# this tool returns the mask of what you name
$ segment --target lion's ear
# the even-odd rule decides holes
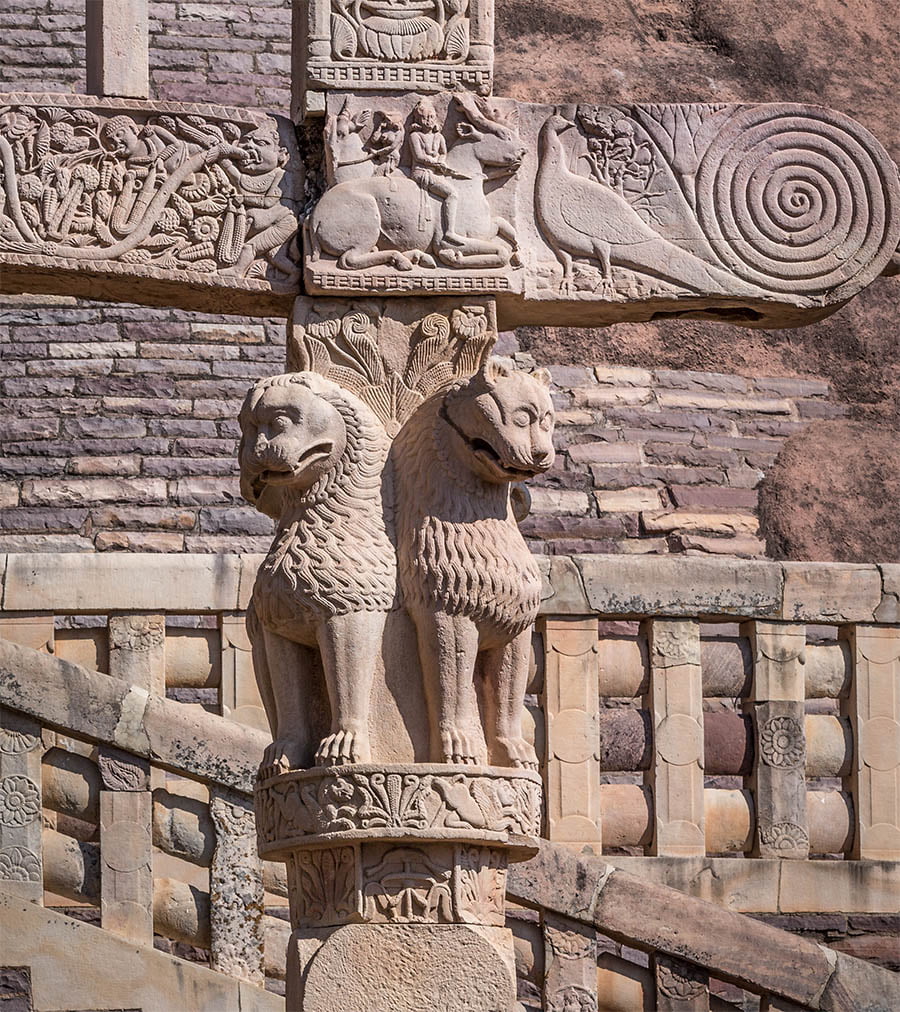
[[[489,386],[493,386],[501,377],[509,377],[512,373],[512,369],[510,363],[499,357],[493,356],[487,359],[482,368],[482,373],[485,380]]]
[[[549,388],[551,385],[551,374],[547,369],[543,368],[535,369],[531,374],[532,378],[541,384]]]

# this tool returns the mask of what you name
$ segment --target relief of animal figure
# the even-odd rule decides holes
[[[398,170],[345,180],[327,190],[312,211],[308,224],[312,261],[322,260],[323,254],[336,257],[339,269],[359,270],[386,264],[406,272],[418,265],[487,269],[518,265],[517,242],[513,226],[492,210],[484,189],[488,181],[513,176],[518,170],[526,153],[515,126],[483,100],[469,94],[459,93],[453,99],[461,115],[455,140],[447,146],[432,120],[431,111],[425,104],[413,120],[421,119],[415,134],[422,137],[411,177]]]
[[[542,126],[539,137],[539,164],[535,186],[535,207],[540,230],[564,269],[560,290],[564,296],[574,292],[573,257],[592,259],[600,264],[604,294],[611,295],[616,291],[611,267],[623,267],[700,294],[752,297],[765,296],[763,291],[708,263],[664,238],[647,225],[635,208],[611,185],[575,174],[568,168],[567,157],[559,135],[576,125],[559,115],[551,115]]]
[[[395,438],[392,454],[397,496],[397,558],[402,600],[415,625],[431,723],[433,759],[437,761],[537,768],[535,750],[524,738],[521,721],[529,663],[531,626],[538,612],[541,584],[538,567],[516,525],[511,498],[511,485],[547,470],[553,463],[553,409],[549,391],[549,374],[542,370],[530,375],[519,372],[500,359],[491,358],[476,375],[428,398]]]
[[[364,762],[370,758],[368,724],[370,691],[386,618],[395,601],[396,562],[382,507],[382,481],[389,445],[385,431],[373,412],[352,394],[316,373],[298,372],[261,379],[249,392],[240,413],[242,433],[240,456],[242,494],[277,523],[277,533],[258,574],[247,616],[257,679],[274,740],[265,753],[262,770],[267,773],[316,765]],[[312,728],[310,701],[319,695],[319,659],[331,710],[331,731],[319,742]]]

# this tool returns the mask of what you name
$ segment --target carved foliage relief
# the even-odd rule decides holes
[[[385,354],[378,341],[384,320],[380,307],[368,303],[354,306],[347,313],[345,304],[333,312],[328,306],[308,308],[298,303],[302,316],[296,315],[288,337],[287,367],[291,371],[314,371],[351,391],[373,409],[391,437],[426,398],[456,380],[474,374],[486,359],[496,338],[495,324],[490,306],[483,304],[458,305],[451,309],[424,314],[409,327],[408,345],[392,358]]]
[[[523,775],[498,777],[482,773],[455,773],[445,767],[439,775],[426,772],[372,770],[359,766],[345,773],[326,769],[300,771],[273,778],[256,788],[257,825],[261,849],[272,851],[294,840],[343,832],[373,838],[395,835],[398,829],[413,837],[418,833],[432,835],[439,829],[448,837],[474,832],[478,835],[507,834],[526,837],[539,835],[541,790],[536,777]]]
[[[0,261],[162,278],[267,291],[294,292],[298,282],[297,216],[302,187],[295,178],[298,162],[293,129],[287,120],[206,106],[85,99],[61,95],[9,95],[0,97]]]

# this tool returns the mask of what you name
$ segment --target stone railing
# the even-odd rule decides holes
[[[772,915],[796,912],[890,914],[897,909],[896,694],[891,687],[900,666],[900,567],[762,563],[712,560],[577,556],[543,559],[545,587],[529,700],[548,798],[545,837],[568,850],[591,851],[622,871],[737,910]],[[3,591],[0,636],[56,657],[17,653],[18,680],[4,691],[4,728],[12,745],[1,750],[2,778],[24,778],[12,804],[43,808],[45,822],[11,813],[0,843],[17,888],[52,906],[86,905],[103,926],[137,942],[163,938],[201,948],[216,969],[278,990],[284,973],[286,884],[282,865],[257,860],[245,817],[256,763],[267,739],[242,620],[259,556],[105,555],[11,555],[2,559]],[[518,938],[522,1000],[572,987],[572,963],[552,953],[585,931],[599,966],[596,988],[605,996],[651,986],[664,971],[619,940],[595,952],[591,929],[573,923],[566,905],[537,916],[513,908],[511,925]],[[250,890],[260,914],[237,942],[227,898],[236,867],[254,869]],[[706,979],[707,992],[725,997],[731,985]]]

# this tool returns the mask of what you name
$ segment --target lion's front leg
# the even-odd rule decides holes
[[[478,629],[470,619],[418,607],[412,615],[416,627],[420,659],[423,672],[432,730],[432,753],[437,761],[464,764],[485,764],[487,756],[479,717],[474,675],[479,643]]]
[[[322,740],[316,754],[316,765],[325,765],[366,762],[371,758],[368,727],[371,689],[377,659],[381,653],[383,632],[386,616],[385,612],[358,612],[330,617],[320,624],[317,634],[331,709],[331,733]]]
[[[310,764],[312,742],[308,706],[315,666],[311,649],[278,635],[256,623],[256,629],[251,633],[252,653],[256,676],[274,740],[265,750],[260,772],[263,777],[292,769],[303,768]]]
[[[499,766],[538,769],[538,760],[534,748],[524,737],[522,723],[525,692],[528,680],[531,643],[531,630],[527,629],[506,645],[485,651],[483,658],[483,673],[485,681],[484,701],[486,712],[491,762]]]

